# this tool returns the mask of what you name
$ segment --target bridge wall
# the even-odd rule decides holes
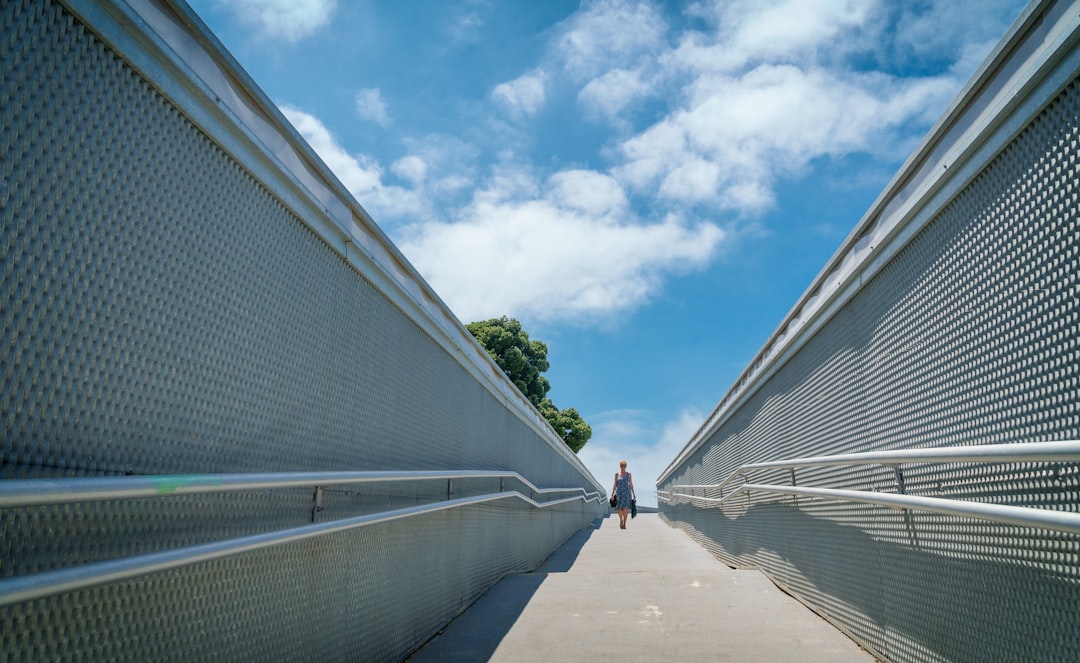
[[[746,463],[870,451],[1080,439],[1080,95],[1077,2],[1034,2],[1016,23],[704,424],[657,481],[660,492],[679,484],[716,485]],[[892,661],[1080,661],[1080,538],[1074,535],[866,505],[752,493],[719,505],[661,500],[661,512],[730,566],[756,568],[885,659]],[[1074,511],[1080,503],[1080,466],[1068,463],[912,466],[901,468],[907,494]],[[879,465],[756,472],[752,482],[895,492],[895,471]],[[699,496],[721,498],[717,489],[698,489]]]
[[[2,369],[0,479],[343,470],[513,470],[537,486],[605,491],[492,362],[365,212],[186,6],[177,2],[65,2],[13,0],[0,3],[0,362]],[[519,500],[504,500],[390,522],[0,608],[2,659],[394,660],[403,658],[503,575],[533,568],[572,534],[608,510],[596,499],[538,510]],[[317,510],[311,488],[0,509],[0,579],[457,497],[512,489],[496,479],[436,483],[422,481],[325,491]]]

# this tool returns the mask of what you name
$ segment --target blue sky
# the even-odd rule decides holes
[[[579,456],[602,482],[609,483],[621,457],[629,460],[642,504],[655,505],[654,479],[689,439],[1022,9],[1020,0],[709,0],[678,2],[599,0],[195,0],[189,3],[463,322],[507,315],[520,319],[530,335],[548,343],[553,402],[580,410],[595,434]]]

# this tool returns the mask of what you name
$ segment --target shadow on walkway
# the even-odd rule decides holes
[[[468,662],[488,661],[517,620],[548,575],[568,572],[593,533],[603,525],[606,519],[598,518],[588,528],[578,531],[532,572],[508,575],[498,582],[454,620],[406,660],[410,663]]]

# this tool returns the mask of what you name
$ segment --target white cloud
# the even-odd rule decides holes
[[[621,115],[640,100],[663,93],[657,85],[661,55],[670,48],[666,41],[668,26],[660,10],[649,2],[623,2],[616,0],[596,0],[584,3],[584,8],[561,24],[549,54],[555,68],[564,72],[581,87],[577,95],[579,104],[592,119],[615,120],[618,128],[627,128],[630,122]]]
[[[471,205],[459,213],[455,223],[419,223],[407,230],[399,246],[459,317],[466,321],[504,315],[546,320],[605,317],[639,306],[656,293],[667,275],[704,267],[726,234],[710,223],[688,224],[672,216],[659,223],[640,223],[626,212],[625,195],[612,178],[596,172],[576,171],[554,174],[543,187],[523,173],[506,173],[487,190],[478,192]]]
[[[380,90],[376,88],[369,88],[358,91],[355,97],[355,106],[358,114],[361,118],[372,121],[384,127],[388,126],[390,122],[386,103],[382,97]]]
[[[676,418],[659,425],[659,430],[644,421],[649,413],[637,411],[616,411],[587,416],[594,431],[592,438],[577,455],[609,493],[620,460],[628,460],[628,470],[632,473],[639,506],[656,506],[656,479],[677,455],[704,421],[704,415],[693,408],[684,408]]]
[[[615,118],[636,100],[649,94],[651,88],[642,78],[642,72],[622,69],[614,69],[588,82],[578,95],[579,102],[585,107],[595,113],[610,118]]]
[[[577,88],[578,103],[599,117],[612,118],[623,139],[604,133],[603,167],[583,160],[550,175],[541,168],[519,165],[524,148],[506,139],[508,129],[487,131],[491,144],[434,136],[403,136],[405,153],[388,167],[404,186],[384,185],[382,167],[373,158],[345,151],[315,118],[296,111],[289,115],[344,183],[380,223],[394,225],[402,249],[460,317],[467,320],[506,314],[549,320],[607,319],[651,300],[672,275],[705,267],[729,235],[715,223],[696,220],[720,214],[754,216],[771,208],[779,181],[801,177],[819,161],[863,152],[895,160],[936,117],[975,61],[957,28],[948,28],[957,40],[935,75],[916,78],[891,74],[881,48],[896,54],[929,28],[916,20],[903,25],[905,8],[868,0],[719,0],[694,4],[693,28],[675,35],[658,8],[648,3],[593,0],[555,30],[546,57],[527,73],[493,88],[490,99],[519,117],[537,113],[567,85]],[[357,111],[377,122],[389,121],[380,92],[370,88],[357,96]],[[654,118],[630,134],[632,108]],[[482,166],[485,153],[499,153],[502,162]],[[950,17],[947,6],[934,4],[938,16]]]
[[[514,113],[522,115],[533,115],[543,106],[545,99],[545,74],[541,71],[533,71],[514,80],[497,85],[492,92],[492,97],[508,108]]]
[[[762,65],[737,75],[714,74],[697,76],[686,88],[687,103],[651,127],[621,143],[620,150],[625,161],[615,169],[621,181],[636,189],[650,191],[674,203],[703,204],[749,214],[761,213],[773,203],[773,189],[778,179],[800,175],[815,158],[838,157],[857,152],[894,154],[906,124],[914,120],[930,122],[926,108],[941,109],[959,84],[949,76],[924,79],[900,79],[877,73],[837,72],[811,66],[803,68],[792,65]]]
[[[409,155],[394,162],[391,166],[391,171],[398,175],[398,176],[415,184],[419,184],[425,180],[427,173],[427,165],[421,157],[414,155]]]
[[[451,174],[437,179],[432,186],[433,191],[449,193],[455,193],[465,191],[473,185],[473,180],[463,175]]]
[[[712,0],[697,6],[701,15],[713,24],[714,32],[708,35],[692,32],[685,35],[681,47],[672,54],[673,61],[700,71],[731,71],[762,62],[776,63],[803,62],[823,51],[844,51],[849,46],[844,40],[862,41],[861,31],[874,16],[874,8],[880,4],[877,0]]]
[[[896,160],[938,115],[989,47],[985,40],[1015,7],[1015,0],[992,0],[990,10],[997,17],[964,19],[953,2],[939,1],[915,9],[874,0],[706,0],[687,9],[704,27],[668,37],[665,21],[645,5],[603,1],[588,3],[552,43],[553,52],[584,85],[577,94],[580,104],[594,115],[615,120],[625,130],[624,112],[634,103],[647,97],[668,100],[665,112],[650,125],[643,126],[615,146],[611,172],[627,190],[675,210],[692,206],[758,216],[775,204],[775,188],[781,180],[801,177],[817,159],[869,153]],[[928,56],[952,58],[954,64],[922,78],[896,75],[891,68],[899,59]]]
[[[577,80],[588,80],[633,61],[645,54],[654,53],[663,48],[667,26],[661,14],[648,2],[624,2],[617,0],[595,0],[584,4],[584,9],[566,21],[555,44],[555,48],[567,71]]]
[[[479,155],[477,146],[463,141],[460,137],[437,134],[430,134],[420,137],[404,137],[402,142],[410,157],[415,157],[423,162],[424,181],[431,196],[442,197],[442,206],[447,207],[459,199],[458,194],[465,194],[467,199],[469,191],[476,179],[475,170]]]
[[[381,187],[381,169],[374,160],[363,155],[353,155],[344,150],[330,132],[316,117],[293,107],[281,106],[282,112],[350,192],[359,197],[366,193]]]
[[[689,155],[681,163],[669,165],[665,176],[660,184],[659,193],[662,197],[694,203],[704,201],[711,201],[717,194],[722,177],[721,168],[717,163],[696,156]]]
[[[382,181],[382,169],[376,160],[366,155],[348,153],[318,118],[298,109],[287,106],[280,106],[283,113],[346,188],[380,225],[386,225],[394,220],[422,218],[430,213],[430,203],[422,191],[405,189],[401,187],[384,185]],[[412,164],[414,174],[416,164]]]
[[[231,11],[243,22],[254,27],[264,36],[270,38],[280,38],[294,42],[311,35],[329,23],[336,9],[336,0],[221,0],[216,4]]]
[[[552,200],[561,207],[579,211],[594,217],[600,217],[623,213],[628,205],[624,190],[613,177],[593,171],[583,170],[572,170],[557,173],[549,179]]]

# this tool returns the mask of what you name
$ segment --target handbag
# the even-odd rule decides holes
[[[609,500],[609,503],[612,508],[616,507],[617,503],[617,499],[615,495],[612,495]]]
[[[637,499],[632,499],[631,502],[631,518],[636,518],[637,513],[636,500]]]

